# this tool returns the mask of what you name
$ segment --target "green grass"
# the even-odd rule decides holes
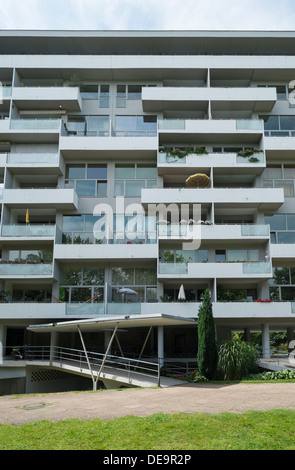
[[[57,423],[42,421],[18,426],[6,425],[0,425],[0,450],[150,450],[291,450],[295,450],[294,431],[295,410],[273,410],[265,412],[252,411],[241,414],[222,413],[214,415],[202,414],[156,414],[143,418],[131,416],[107,421],[102,421],[97,419],[85,421],[74,419],[61,421]]]

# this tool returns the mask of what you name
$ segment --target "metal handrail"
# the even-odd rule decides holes
[[[87,360],[85,352],[83,350],[54,346],[56,347],[44,346],[15,346],[13,347],[7,347],[14,353],[15,359],[22,359],[28,361],[42,361],[57,362],[61,366],[66,363],[69,365],[74,364],[82,369],[83,365],[87,365]],[[131,372],[148,376],[157,376],[159,384],[161,367],[159,361],[150,361],[134,358],[108,354],[105,358],[105,354],[92,351],[87,351],[88,358],[91,366],[96,373],[103,363],[103,367],[102,374],[108,368],[119,370],[127,370],[129,381]]]

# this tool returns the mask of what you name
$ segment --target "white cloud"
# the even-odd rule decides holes
[[[60,0],[0,0],[0,29],[55,29],[140,30],[160,30],[221,30],[293,30],[295,22],[295,6],[293,0],[281,0],[280,3],[274,0],[220,0]]]

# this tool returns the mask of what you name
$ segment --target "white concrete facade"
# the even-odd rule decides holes
[[[1,31],[0,36],[0,79],[3,89],[0,105],[0,199],[1,211],[0,234],[1,253],[0,274],[0,354],[8,356],[11,347],[37,340],[27,325],[114,314],[135,315],[164,314],[196,319],[204,288],[210,289],[217,332],[249,329],[261,333],[266,356],[271,331],[295,331],[295,109],[292,99],[292,81],[295,77],[294,33],[230,32],[28,32]],[[150,205],[160,204],[187,209],[191,219],[193,205],[200,205],[201,242],[197,249],[183,250],[183,241],[169,224],[171,234],[166,238],[161,225],[151,218],[151,229],[137,227],[136,237],[126,224],[130,223],[135,205],[141,206],[147,217]],[[185,349],[190,332],[171,327],[168,349],[163,328],[153,339],[164,354],[183,355],[193,352]],[[195,174],[207,175],[209,183],[207,188],[186,188],[186,179]],[[110,209],[113,226],[104,238],[98,230],[102,214]],[[178,292],[183,284],[187,302],[178,302]],[[133,295],[118,293],[121,288],[135,290]]]

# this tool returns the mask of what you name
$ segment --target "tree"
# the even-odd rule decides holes
[[[205,289],[204,298],[202,304],[199,309],[198,316],[198,350],[197,354],[198,368],[201,375],[205,376],[209,380],[215,377],[218,361],[218,351],[216,339],[215,324],[213,315],[209,289]]]

